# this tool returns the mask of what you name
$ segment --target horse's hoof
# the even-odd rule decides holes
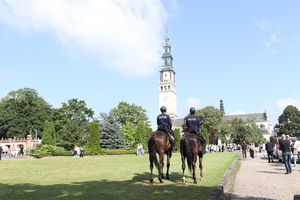
[[[166,179],[171,179],[168,177],[166,177]]]
[[[197,181],[194,181],[194,184],[197,184]]]

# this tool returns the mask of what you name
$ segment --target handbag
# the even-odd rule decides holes
[[[297,149],[294,149],[293,154],[294,155],[298,155],[298,153]]]

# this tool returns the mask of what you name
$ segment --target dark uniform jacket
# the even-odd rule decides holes
[[[265,148],[267,152],[270,152],[275,151],[273,149],[275,145],[274,143],[268,142],[267,142],[265,146]]]
[[[168,129],[172,129],[172,123],[170,118],[169,115],[168,115],[164,113],[160,113],[162,114],[158,115],[157,120],[157,125],[160,127],[167,127]]]
[[[282,150],[282,153],[289,152],[291,152],[290,145],[290,140],[281,140],[280,143],[280,150]]]
[[[189,115],[186,119],[186,124],[189,130],[198,130],[200,127],[200,121],[199,117],[198,117],[194,115]]]

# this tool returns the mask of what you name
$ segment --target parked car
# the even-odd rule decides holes
[[[280,142],[282,139],[281,137],[277,137],[275,146],[274,157],[278,159],[278,160],[283,162],[282,150],[280,150]],[[295,141],[296,143],[297,138],[295,137],[290,137],[290,139],[292,142],[292,146],[294,146]],[[291,159],[293,155],[292,156],[292,151],[291,154]],[[298,161],[298,158],[297,159]]]

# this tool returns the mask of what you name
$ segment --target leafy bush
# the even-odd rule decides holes
[[[66,151],[62,147],[58,147],[50,145],[39,145],[41,146],[37,146],[36,149],[30,149],[30,155],[36,158],[42,158],[48,156],[57,156],[65,154]],[[27,153],[29,153],[29,150],[27,150]],[[68,154],[71,155],[71,154],[72,153]]]
[[[72,156],[72,152],[74,151],[66,150],[62,147],[53,146],[49,145],[39,145],[41,146],[37,146],[36,149],[32,148],[30,150],[30,155],[36,158],[41,158],[51,156]],[[84,151],[83,155],[85,156],[102,155],[119,155],[132,154],[136,154],[136,150],[135,148],[125,149],[113,149],[101,148],[100,151],[99,151],[92,149],[87,148],[89,147],[84,147]],[[26,155],[28,155],[29,151],[27,148]]]

